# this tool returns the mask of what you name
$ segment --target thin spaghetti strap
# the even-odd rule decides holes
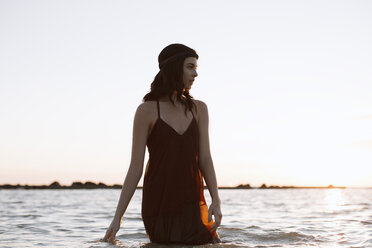
[[[192,110],[189,111],[192,113],[193,118],[195,118],[195,117]]]
[[[157,106],[158,114],[158,118],[160,118],[160,111],[159,102],[157,98]]]
[[[193,108],[189,111],[192,113],[193,117],[194,119],[195,117],[192,110]]]

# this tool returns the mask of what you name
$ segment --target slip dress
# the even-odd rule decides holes
[[[194,115],[192,111],[193,118],[187,129],[181,135],[160,117],[160,111],[159,102],[157,99],[157,107],[158,117],[147,139],[147,145],[149,153],[149,159],[146,166],[142,194],[142,206],[141,213],[147,235],[152,243],[197,245],[221,242],[219,237],[216,231],[210,231],[214,221],[208,222],[208,209],[203,192],[203,177],[199,167],[198,155],[199,153],[199,137],[198,126]]]

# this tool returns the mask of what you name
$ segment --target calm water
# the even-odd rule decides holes
[[[255,190],[219,190],[222,202],[223,220],[218,232],[224,243],[217,245],[209,245],[205,247],[372,247],[372,189],[273,189]],[[98,189],[96,190],[0,190],[0,247],[158,247],[162,246],[151,245],[145,233],[140,211],[141,207],[141,190],[137,190],[124,216],[123,223],[116,237],[117,241],[115,245],[99,241],[103,236],[112,219],[121,190],[109,189]],[[210,201],[209,194],[206,189],[205,196],[209,205]]]

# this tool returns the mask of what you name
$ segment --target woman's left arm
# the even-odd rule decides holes
[[[212,199],[212,203],[209,209],[209,220],[210,222],[212,213],[215,217],[215,223],[212,228],[212,230],[217,228],[220,225],[222,217],[221,208],[221,201],[218,192],[217,180],[210,151],[209,138],[209,118],[207,105],[203,101],[198,101],[199,119],[198,128],[199,126],[199,166],[202,173],[204,177],[209,191]]]

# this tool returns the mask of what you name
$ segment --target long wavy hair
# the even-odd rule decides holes
[[[160,70],[159,71],[151,84],[150,92],[146,94],[143,98],[143,102],[160,99],[158,98],[162,97],[167,96],[174,106],[175,104],[171,96],[175,91],[177,92],[176,99],[185,106],[185,115],[187,115],[187,110],[191,111],[194,106],[196,111],[198,110],[195,104],[191,99],[194,99],[190,94],[188,89],[185,89],[183,81],[183,68],[184,60],[188,57],[193,57],[198,59],[199,57],[195,50],[182,44],[177,43],[169,45],[163,49],[160,53],[158,57],[159,66]],[[181,97],[184,96],[185,98]]]

